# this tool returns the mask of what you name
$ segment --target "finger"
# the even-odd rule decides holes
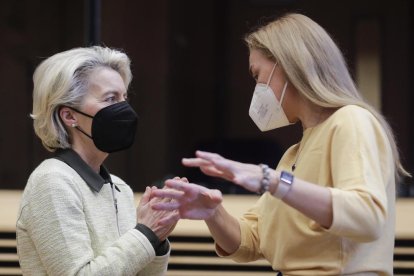
[[[235,162],[227,159],[219,159],[213,162],[216,167],[220,170],[227,171],[233,171],[234,169]]]
[[[184,158],[182,159],[182,163],[184,166],[191,167],[196,167],[207,166],[211,165],[211,162],[207,160],[205,160],[201,158]]]
[[[155,194],[152,195],[154,196],[150,199],[149,204],[151,204],[151,205],[158,202],[171,202],[169,201],[174,200],[170,197],[163,197],[155,196]]]
[[[220,159],[225,159],[222,156],[216,153],[214,153],[203,151],[198,151],[200,150],[196,151],[196,156],[199,158],[212,162],[216,161]]]
[[[177,199],[177,200],[181,199],[184,195],[185,193],[182,191],[172,189],[164,188],[166,189],[161,189],[157,190],[152,193],[154,197],[160,198],[164,198]]]
[[[182,191],[183,191],[187,190],[185,189],[188,184],[187,182],[184,182],[180,180],[166,180],[164,185],[170,188]]]
[[[237,162],[222,157],[221,155],[214,153],[207,152],[201,151],[197,151],[196,153],[197,157],[208,161],[219,170],[233,170],[234,164]]]
[[[165,181],[170,180],[182,181],[180,180],[182,179],[178,176],[173,177],[175,178],[170,178],[165,180],[164,183],[164,185],[162,189],[166,189],[169,188],[165,185]]]
[[[217,177],[221,177],[223,176],[223,172],[219,170],[212,166],[207,166],[209,167],[201,167],[200,170],[205,174],[211,176]]]
[[[174,180],[179,180],[183,182],[189,183],[188,179],[185,177],[181,177],[177,176],[172,179]]]
[[[174,196],[174,194],[172,194],[172,198],[181,201],[186,200],[186,197],[191,197],[197,195],[206,189],[208,189],[203,186],[196,184],[179,181],[173,180],[168,180],[164,183],[167,187],[171,188],[169,192],[166,193],[171,193],[172,190],[179,191],[182,193],[178,196]]]
[[[154,186],[150,187],[150,196],[149,200],[152,200],[154,196],[154,191],[158,190],[158,187]]]
[[[160,210],[168,211],[172,211],[176,210],[180,207],[180,203],[176,201],[172,201],[170,202],[159,202],[151,204],[151,208],[155,210],[162,211]]]
[[[141,198],[140,203],[140,205],[144,205],[148,203],[151,197],[151,192],[152,190],[147,186],[144,193]]]
[[[170,197],[166,197],[164,198],[160,199],[162,198],[158,199],[163,202],[171,202],[173,199]]]

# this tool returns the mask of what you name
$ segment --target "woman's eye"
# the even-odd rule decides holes
[[[106,98],[105,101],[111,103],[116,102],[116,97],[115,96],[111,96],[111,97]]]

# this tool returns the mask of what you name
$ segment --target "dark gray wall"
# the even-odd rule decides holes
[[[355,49],[355,23],[366,18],[374,18],[380,22],[382,58],[382,87],[383,111],[392,124],[399,143],[404,163],[409,170],[414,170],[414,150],[411,142],[414,137],[412,82],[412,3],[407,0],[389,2],[369,0],[360,1],[296,0],[270,1],[266,0],[156,1],[120,1],[102,1],[102,21],[101,38],[104,45],[124,49],[131,56],[134,78],[131,88],[131,102],[140,116],[138,133],[135,144],[130,150],[110,156],[107,163],[112,172],[122,177],[137,191],[142,191],[146,185],[160,184],[166,176],[185,175],[197,181],[209,182],[211,186],[224,184],[204,178],[194,170],[185,169],[179,164],[183,156],[192,156],[196,148],[215,150],[227,156],[246,162],[265,162],[276,164],[282,151],[300,139],[300,125],[261,134],[247,114],[254,86],[248,71],[248,53],[242,39],[247,31],[265,18],[288,11],[298,11],[310,16],[328,30],[342,49],[353,72]],[[49,155],[42,147],[33,133],[31,120],[28,116],[31,110],[31,76],[35,67],[42,59],[60,51],[85,45],[84,0],[52,1],[2,0],[0,12],[0,77],[2,97],[0,104],[1,115],[0,152],[0,188],[22,189],[30,173],[39,162]],[[231,186],[224,185],[223,190],[230,192],[241,192]]]

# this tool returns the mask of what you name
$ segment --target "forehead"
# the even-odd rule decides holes
[[[90,74],[89,79],[89,87],[93,90],[97,89],[102,90],[112,90],[120,92],[125,92],[126,88],[123,80],[120,74],[116,71],[110,68],[100,67],[95,70]]]
[[[251,49],[249,55],[249,63],[250,67],[256,67],[262,65],[269,64],[273,64],[274,62],[269,59],[264,55],[262,51],[255,49]]]

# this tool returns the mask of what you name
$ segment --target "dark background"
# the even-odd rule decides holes
[[[381,57],[381,109],[395,131],[405,167],[413,173],[414,166],[413,73],[413,42],[412,38],[413,4],[408,0],[381,1],[371,0],[330,1],[326,0],[221,0],[202,1],[172,0],[143,1],[125,0],[109,1],[53,0],[2,0],[0,6],[0,121],[0,189],[23,189],[30,173],[43,159],[50,156],[34,133],[30,116],[32,101],[32,75],[35,68],[44,58],[71,48],[89,45],[93,37],[91,32],[89,3],[101,2],[101,10],[97,13],[100,24],[95,37],[104,45],[124,50],[131,58],[134,78],[130,90],[131,103],[140,116],[138,132],[134,146],[128,151],[112,154],[106,163],[110,170],[128,182],[135,192],[142,192],[146,185],[162,185],[163,179],[176,175],[187,176],[193,181],[213,187],[220,187],[224,192],[239,193],[244,192],[234,186],[204,177],[197,170],[181,167],[180,158],[193,156],[196,149],[212,150],[241,161],[256,163],[263,162],[275,167],[284,149],[300,140],[301,130],[299,125],[261,133],[248,116],[248,110],[255,83],[248,73],[248,52],[243,40],[244,34],[261,22],[268,22],[269,18],[288,11],[304,13],[323,26],[333,37],[343,51],[351,72],[355,73],[356,55],[356,25],[363,20],[373,20],[379,24]],[[412,180],[407,180],[400,188],[400,196],[414,194]]]

